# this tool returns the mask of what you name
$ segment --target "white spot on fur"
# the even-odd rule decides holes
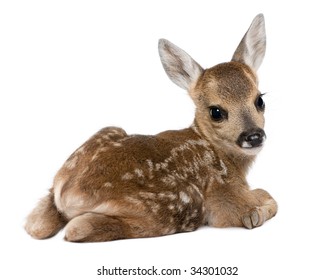
[[[98,157],[99,156],[99,152],[98,151],[92,156],[91,161],[95,161]]]
[[[182,204],[178,204],[177,206],[177,210],[181,213],[182,212],[184,208]]]
[[[151,211],[156,214],[157,214],[158,210],[159,212],[160,206],[158,203],[152,203],[151,206]]]
[[[172,187],[177,185],[177,181],[176,178],[172,175],[171,174],[167,175],[168,176],[162,178],[161,181],[167,185],[169,186],[173,186]]]
[[[168,228],[163,229],[162,233],[163,235],[167,235],[172,234],[176,232],[175,228],[171,228],[167,227]]]
[[[190,217],[192,218],[196,218],[198,215],[198,210],[196,210],[198,209],[194,210]]]
[[[159,163],[158,162],[155,166],[156,171],[163,170],[167,170],[169,160],[170,162],[169,158],[164,161],[166,162]]]
[[[151,192],[140,192],[138,193],[141,198],[155,200],[156,198],[156,194]]]
[[[105,140],[110,140],[111,138],[108,134],[106,135],[102,135],[102,138]]]
[[[214,156],[211,152],[207,151],[206,151],[203,156],[203,160],[205,164],[209,164],[208,165],[213,163],[214,157]]]
[[[150,193],[140,193],[140,197],[143,199],[143,203],[149,208],[150,208],[150,211],[156,214],[159,210],[160,209],[160,205],[156,200],[156,194]]]
[[[152,160],[148,159],[146,161],[148,165],[149,169],[149,179],[153,179],[154,177],[153,170],[154,172],[154,166]]]
[[[120,147],[123,145],[121,143],[117,142],[113,142],[113,146],[116,147]]]
[[[103,187],[109,188],[113,187],[113,184],[111,182],[107,182],[103,184]]]
[[[143,170],[137,168],[137,169],[134,170],[135,174],[139,177],[144,177],[143,172]]]
[[[126,133],[123,129],[119,128],[118,129],[116,128],[112,129],[110,129],[108,133],[110,136],[118,135],[121,136],[126,136]]]
[[[121,178],[123,180],[132,180],[134,176],[134,175],[128,172],[124,174]]]
[[[130,197],[125,197],[125,201],[135,205],[139,205],[143,203],[142,200],[136,199],[138,198]]]
[[[168,207],[169,210],[174,210],[175,209],[175,205],[171,204],[169,204]]]
[[[202,139],[198,140],[197,140],[189,139],[191,140],[187,140],[186,143],[188,143],[194,146],[198,146],[197,145],[204,147],[209,147],[209,143],[206,141]]]
[[[227,175],[227,168],[223,161],[221,159],[220,161],[220,165],[222,169],[222,175]]]
[[[202,193],[196,185],[191,183],[189,187],[188,186],[188,190],[192,192],[193,193],[197,193],[201,198],[202,199],[203,199],[203,195]]]
[[[168,199],[172,201],[177,199],[177,195],[172,192],[162,192],[164,193],[159,193],[158,196],[159,199]]]
[[[185,192],[181,191],[179,194],[179,197],[184,204],[188,204],[189,203],[191,199],[190,198]]]
[[[182,225],[182,230],[187,232],[188,231],[194,231],[196,229],[196,225],[195,227],[194,223],[189,223],[191,224],[186,224]]]
[[[216,175],[218,176],[215,176],[216,181],[220,184],[223,185],[225,183],[224,180],[223,180],[221,175]]]
[[[75,168],[77,164],[78,160],[78,156],[71,156],[73,157],[69,159],[64,163],[63,167],[71,170]]]
[[[91,161],[96,161],[94,160],[98,159],[100,154],[105,152],[110,148],[106,147],[102,147],[98,149],[97,149],[94,155],[92,156]]]
[[[82,146],[78,148],[75,152],[76,155],[81,154],[85,152],[85,147],[83,144]]]

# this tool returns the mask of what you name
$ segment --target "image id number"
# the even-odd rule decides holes
[[[230,275],[238,275],[238,268],[236,267],[191,267],[191,275],[204,275],[202,276],[211,275],[219,275],[217,276],[225,275],[229,276]]]

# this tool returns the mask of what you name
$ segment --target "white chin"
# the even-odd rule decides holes
[[[258,155],[257,154],[262,150],[263,146],[263,145],[258,147],[252,148],[244,148],[240,149],[242,150],[244,154],[252,156]]]

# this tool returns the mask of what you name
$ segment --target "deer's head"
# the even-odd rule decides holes
[[[159,52],[164,69],[172,81],[179,86],[188,91],[196,106],[195,125],[199,132],[204,137],[217,148],[239,155],[248,156],[256,155],[263,145],[265,139],[264,124],[264,113],[265,105],[258,87],[258,81],[256,73],[264,57],[266,44],[264,17],[261,13],[254,20],[238,46],[230,62],[220,64],[204,70],[194,59],[181,49],[165,39],[159,40]]]

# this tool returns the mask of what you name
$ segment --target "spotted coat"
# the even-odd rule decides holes
[[[246,179],[248,169],[262,147],[266,137],[264,130],[264,115],[265,105],[259,90],[256,72],[262,61],[265,51],[265,31],[263,15],[257,15],[234,53],[232,61],[204,69],[184,51],[165,39],[159,40],[159,54],[166,73],[175,84],[187,90],[196,107],[194,122],[189,128],[176,131],[166,131],[152,136],[136,135],[128,135],[123,129],[116,127],[108,127],[101,130],[80,147],[71,155],[58,172],[48,195],[42,199],[28,217],[25,229],[32,237],[40,239],[51,237],[65,226],[65,240],[77,242],[94,242],[120,239],[158,236],[194,230],[203,225],[218,227],[244,226],[249,229],[260,226],[275,215],[277,211],[277,203],[264,189],[251,190]]]

